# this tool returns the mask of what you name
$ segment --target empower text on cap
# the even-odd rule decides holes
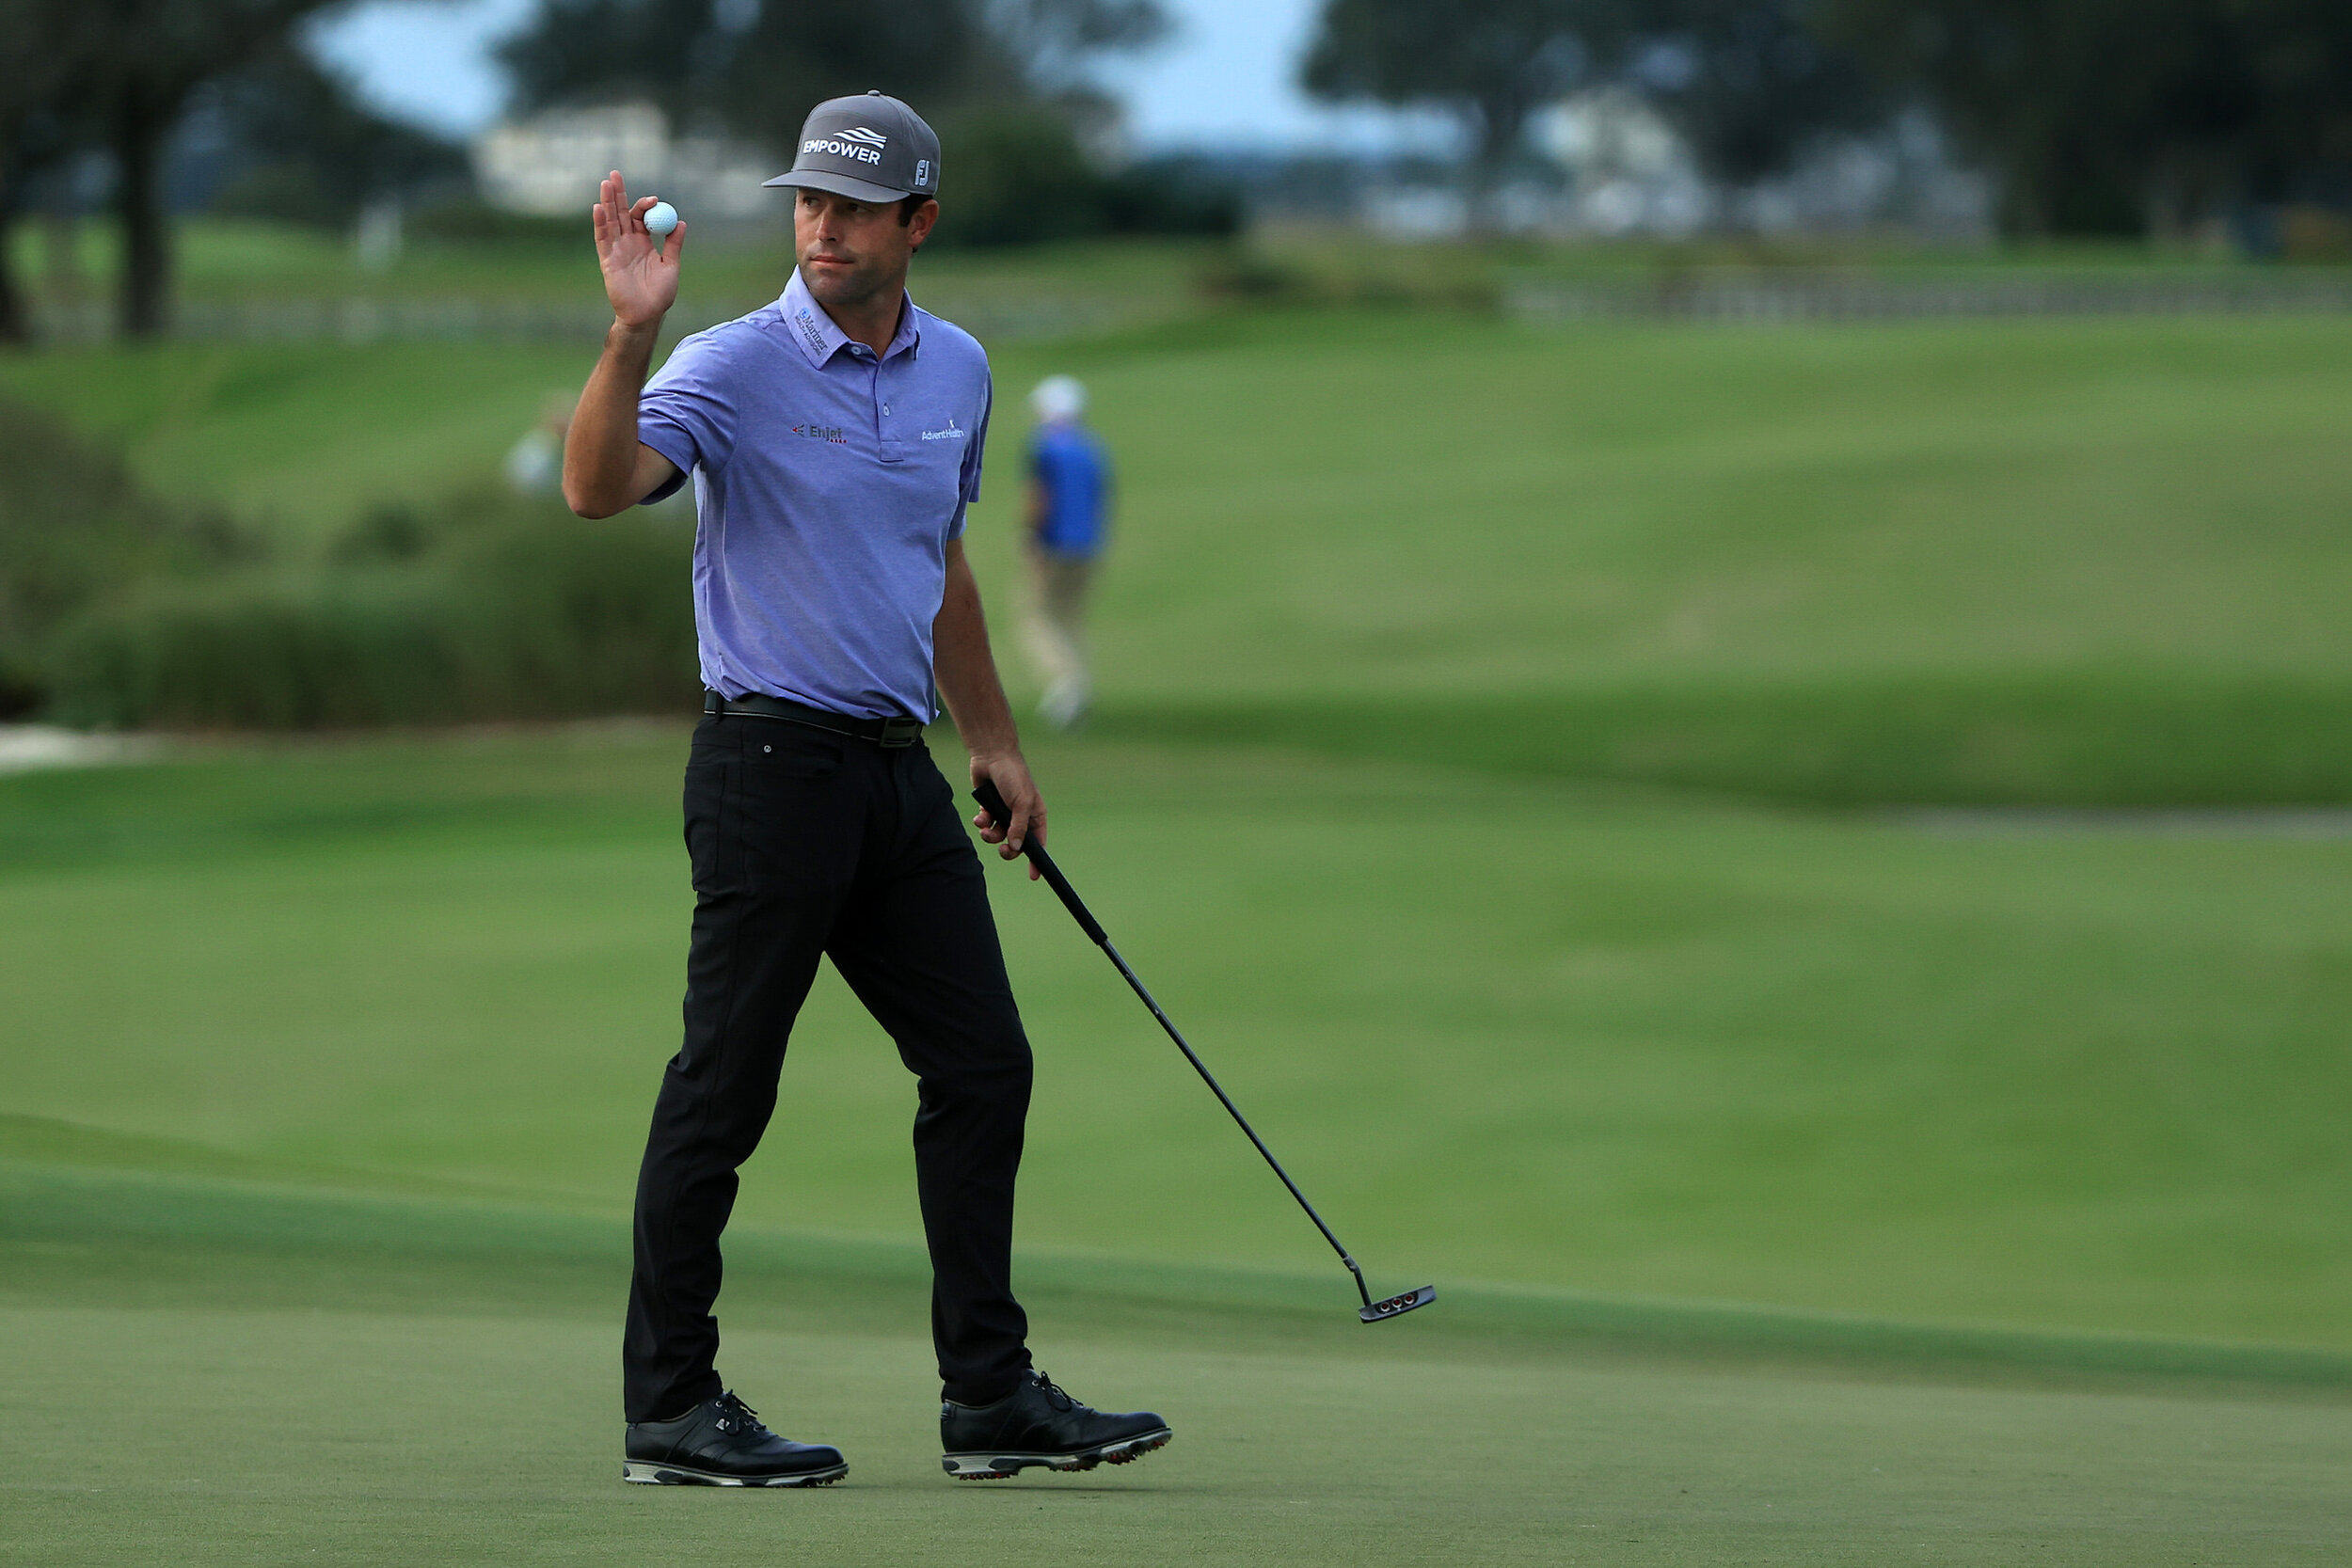
[[[866,202],[889,203],[912,195],[936,196],[940,170],[940,143],[931,129],[909,105],[876,89],[864,95],[833,99],[816,105],[803,123],[791,171],[764,182],[769,187],[803,187],[823,190]]]

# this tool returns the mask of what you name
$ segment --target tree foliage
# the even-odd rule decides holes
[[[1631,0],[1623,71],[1686,137],[1708,175],[1730,185],[1745,185],[1786,172],[1822,135],[1868,131],[1883,123],[1890,110],[1889,97],[1852,53],[1820,38],[1807,24],[1808,0]]]
[[[2150,224],[2181,225],[2236,203],[2318,199],[2352,205],[2352,7],[2342,0],[1327,0],[1302,76],[1319,96],[1438,107],[1456,113],[1472,135],[1478,181],[1489,184],[1515,150],[1531,112],[1582,79],[1630,84],[1679,128],[1711,176],[1738,185],[1783,172],[1820,135],[1868,130],[1903,103],[1922,103],[2000,179],[2008,227],[2028,232],[2139,232]]]
[[[1529,117],[1580,81],[1597,61],[1622,49],[1628,23],[1624,0],[1458,0],[1442,6],[1427,0],[1327,0],[1302,67],[1301,79],[1311,92],[1327,99],[1438,108],[1457,118],[1471,142],[1474,181],[1482,192],[1490,191],[1523,138]]]
[[[360,102],[350,84],[321,66],[290,42],[282,42],[206,89],[227,142],[230,168],[226,185],[213,202],[215,210],[338,227],[348,224],[367,203],[464,177],[467,165],[463,147],[376,114]]]
[[[283,40],[294,24],[327,0],[0,0],[0,253],[6,253],[7,228],[20,206],[18,188],[31,160],[93,139],[103,142],[116,165],[115,203],[125,245],[119,300],[121,329],[131,337],[148,336],[162,330],[169,291],[171,253],[160,182],[164,148],[195,89]],[[6,330],[10,292],[0,278],[0,330]],[[45,124],[50,132],[45,144],[32,135]]]
[[[8,232],[28,179],[62,153],[72,143],[72,128],[82,106],[74,99],[87,92],[91,65],[104,38],[99,15],[82,0],[0,0],[0,341],[22,341],[31,331],[23,297],[12,272]]]
[[[1890,81],[1925,98],[1970,150],[2001,175],[2006,224],[2026,232],[2138,233],[2150,223],[2181,224],[2233,203],[2352,194],[2352,11],[2342,0],[1821,0],[1823,34],[1855,48]]]
[[[1085,80],[1085,67],[1103,52],[1145,46],[1168,26],[1157,0],[904,0],[882,8],[855,0],[544,0],[533,23],[501,48],[522,108],[649,100],[688,128],[721,129],[782,154],[792,146],[808,109],[824,99],[878,88],[914,103],[944,136],[949,196],[938,243],[952,245],[1022,244],[1133,225],[1163,231],[1228,230],[1235,219],[1231,204],[1140,199],[1095,168],[1080,148],[1077,127],[1104,105]]]
[[[1324,98],[1436,107],[1456,115],[1471,137],[1475,182],[1489,189],[1519,147],[1530,116],[1582,82],[1612,80],[1632,84],[1682,132],[1711,176],[1743,184],[1781,172],[1822,132],[1866,127],[1884,118],[1885,103],[1850,54],[1820,40],[1804,26],[1801,0],[1478,0],[1441,6],[1427,0],[1328,0],[1301,73],[1307,88]]]
[[[501,50],[524,108],[641,98],[660,104],[684,124],[717,122],[738,135],[776,149],[790,146],[809,107],[826,98],[878,88],[922,105],[927,115],[978,101],[1017,102],[1075,87],[1081,63],[1102,51],[1138,46],[1159,37],[1168,24],[1155,0],[899,0],[882,8],[859,0],[545,0],[533,23]]]

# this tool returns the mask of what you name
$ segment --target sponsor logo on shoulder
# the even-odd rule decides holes
[[[952,416],[947,419],[946,429],[924,431],[920,433],[920,438],[926,441],[938,440],[962,440],[965,436],[966,433],[957,425]]]
[[[802,150],[850,159],[868,164],[878,164],[888,138],[884,134],[862,126],[846,129],[827,136],[806,138],[802,145]]]

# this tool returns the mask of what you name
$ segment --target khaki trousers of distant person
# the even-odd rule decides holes
[[[1084,614],[1095,567],[1094,559],[1035,548],[1031,550],[1032,590],[1024,626],[1027,648],[1047,686],[1042,706],[1057,724],[1068,724],[1083,712],[1091,695]]]

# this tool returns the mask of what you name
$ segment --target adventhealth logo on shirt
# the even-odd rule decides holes
[[[887,141],[886,135],[866,127],[854,127],[826,137],[807,138],[803,144],[803,150],[848,158],[869,164],[878,164]]]
[[[950,417],[945,429],[920,432],[921,440],[963,439],[966,433],[957,426],[954,419]]]

